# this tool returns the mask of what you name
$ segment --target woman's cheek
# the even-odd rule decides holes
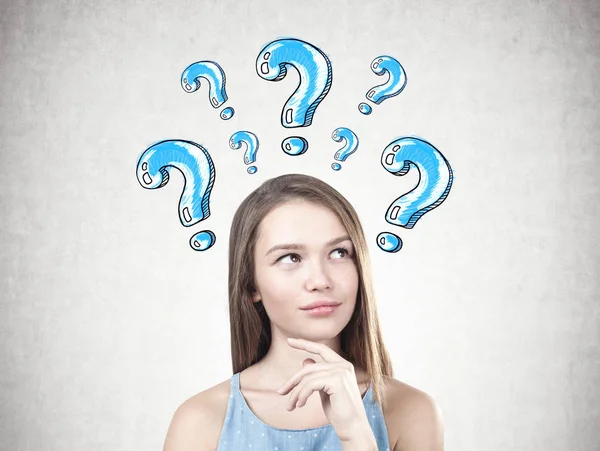
[[[336,274],[340,274],[346,277],[352,275],[358,275],[358,272],[356,266],[351,262],[345,262],[337,265],[334,265],[334,270]]]
[[[278,277],[273,286],[273,291],[275,296],[279,299],[288,299],[291,292],[293,292],[294,288],[292,284],[290,279],[285,277]]]

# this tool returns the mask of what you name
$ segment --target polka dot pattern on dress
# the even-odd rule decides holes
[[[239,389],[239,373],[235,373],[230,379],[231,391],[228,400],[228,405],[218,444],[217,451],[239,451],[244,449],[255,451],[343,451],[340,440],[331,424],[325,426],[302,429],[292,429],[284,427],[275,427],[263,421],[251,410]],[[365,413],[377,442],[378,449],[389,451],[388,435],[383,414],[379,406],[372,401],[372,384],[363,397]]]

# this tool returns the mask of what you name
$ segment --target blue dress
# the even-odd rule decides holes
[[[239,372],[231,376],[230,383],[231,387],[226,416],[221,432],[217,451],[238,451],[242,450],[265,451],[342,451],[341,442],[331,424],[325,426],[300,430],[281,429],[270,426],[260,420],[250,409],[239,388]],[[373,399],[373,384],[371,383],[363,398],[363,402],[369,423],[376,439],[379,451],[389,451],[388,434],[383,414],[380,407]]]

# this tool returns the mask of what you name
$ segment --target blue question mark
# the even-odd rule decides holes
[[[405,137],[394,140],[382,152],[381,163],[387,172],[397,176],[402,176],[408,173],[411,168],[416,168],[419,174],[418,184],[410,191],[397,199],[389,206],[386,215],[386,221],[391,224],[411,229],[424,214],[437,207],[445,200],[449,193],[453,180],[453,173],[449,163],[443,155],[433,145],[419,138]],[[379,248],[387,252],[398,252],[402,246],[402,240],[392,233],[382,232],[376,237]]]
[[[280,39],[270,42],[260,51],[256,61],[256,72],[262,78],[269,81],[280,81],[287,75],[287,71],[290,66],[297,70],[300,80],[296,89],[283,106],[281,117],[281,123],[285,128],[305,127],[311,125],[315,110],[328,93],[332,82],[332,68],[329,58],[319,49],[303,40],[291,39]],[[303,154],[308,148],[308,142],[303,137],[293,136],[282,140],[282,151],[291,156]]]
[[[387,82],[372,88],[366,93],[366,98],[378,104],[389,98],[400,94],[406,85],[407,81],[406,73],[400,63],[395,59],[389,56],[383,55],[374,59],[370,66],[371,70],[378,76],[382,76],[387,73],[390,76]],[[371,106],[366,103],[360,103],[358,108],[361,113],[367,115],[371,114],[372,110]]]
[[[169,181],[171,168],[176,168],[181,172],[184,178],[184,187],[179,204],[179,216],[181,224],[187,227],[194,225],[210,216],[209,201],[216,174],[214,165],[208,151],[200,145],[190,141],[176,140],[166,140],[153,145],[144,151],[140,157],[136,166],[137,179],[141,186],[147,189],[157,189],[166,185]],[[210,229],[194,234],[190,240],[190,245],[194,250],[201,251],[209,249],[215,243],[216,237]]]
[[[197,91],[200,87],[200,78],[204,78],[209,83],[209,99],[211,104],[214,108],[218,108],[226,102],[228,98],[225,89],[226,79],[225,74],[220,65],[213,61],[200,61],[192,64],[183,71],[181,78],[181,85],[184,90],[189,93]],[[234,109],[228,106],[220,113],[220,117],[224,120],[230,119],[234,113]]]
[[[335,129],[331,136],[332,139],[337,142],[345,141],[345,145],[334,154],[334,159],[338,161],[345,161],[350,155],[356,151],[358,147],[359,141],[355,133],[351,130],[344,127],[340,127]],[[341,165],[338,163],[332,163],[331,167],[333,170],[338,171],[341,169]]]
[[[253,164],[256,160],[256,156],[259,146],[259,142],[257,137],[254,133],[247,131],[238,131],[231,136],[229,142],[230,148],[235,150],[240,149],[242,143],[246,143],[246,151],[244,155],[244,161],[246,165]],[[257,170],[256,166],[252,166],[247,169],[248,174],[254,174]]]

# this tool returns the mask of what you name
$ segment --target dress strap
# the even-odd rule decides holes
[[[231,379],[230,377],[231,394],[239,394],[240,390],[239,385],[239,378],[240,374],[239,372],[237,373],[232,375]]]

